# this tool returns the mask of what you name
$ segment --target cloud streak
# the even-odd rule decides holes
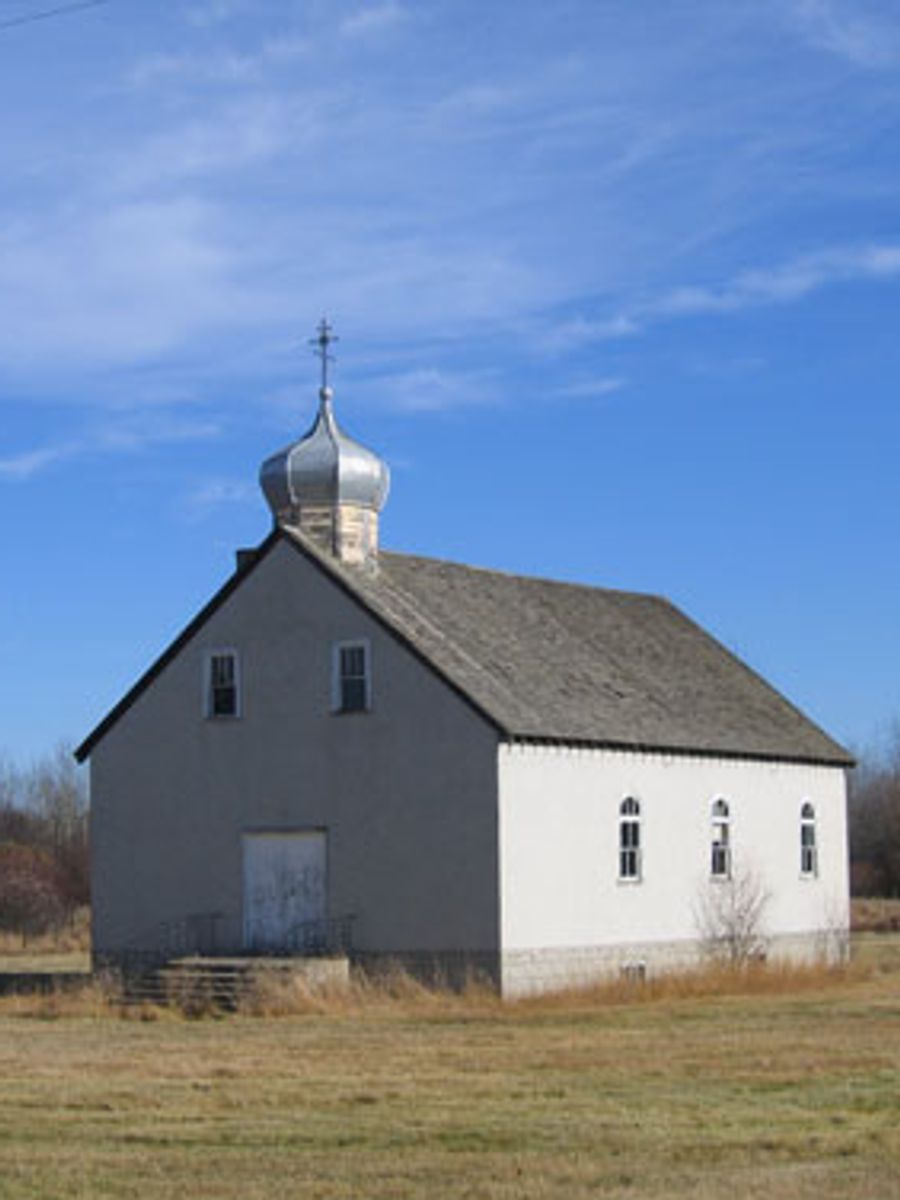
[[[744,270],[720,285],[684,285],[675,287],[656,297],[644,299],[626,311],[594,319],[580,316],[553,325],[540,339],[541,348],[550,352],[611,340],[634,337],[661,321],[710,315],[735,314],[750,308],[799,302],[817,291],[840,284],[870,281],[885,282],[900,278],[900,243],[883,243],[856,247],[831,247],[770,267]]]
[[[810,44],[864,68],[888,68],[900,61],[900,23],[895,16],[887,15],[882,7],[872,4],[870,0],[791,0],[789,10],[795,25]]]
[[[98,455],[132,454],[145,452],[158,445],[207,441],[218,438],[222,431],[219,423],[209,420],[187,420],[174,414],[137,412],[125,414],[116,418],[109,416],[79,436],[17,453],[0,460],[0,482],[24,483],[67,460]]]

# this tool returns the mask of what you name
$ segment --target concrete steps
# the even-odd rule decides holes
[[[235,1011],[242,1001],[249,998],[269,980],[285,982],[295,977],[312,987],[345,985],[349,980],[349,963],[347,957],[311,958],[227,958],[191,956],[171,961],[154,969],[125,976],[122,982],[122,1002],[129,1005],[150,1004],[178,1007],[189,1013],[200,1013],[213,1010]]]

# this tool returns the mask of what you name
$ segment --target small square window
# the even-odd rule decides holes
[[[366,641],[337,643],[334,648],[333,711],[346,713],[367,711],[371,706],[371,686],[369,645]]]
[[[232,650],[216,650],[207,655],[205,667],[204,710],[206,717],[211,719],[235,717],[240,716],[240,695],[238,654]]]

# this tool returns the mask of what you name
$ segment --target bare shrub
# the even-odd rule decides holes
[[[705,954],[712,960],[726,963],[733,967],[766,959],[767,943],[763,923],[764,913],[771,897],[758,875],[748,868],[735,865],[729,877],[705,881],[700,891],[695,908],[695,919]]]
[[[8,842],[0,845],[0,928],[19,933],[23,941],[59,926],[65,917],[65,909],[57,884],[56,864],[50,854],[42,848]]]
[[[19,933],[26,940],[58,927],[89,903],[88,804],[85,776],[75,766],[70,753],[61,746],[55,753],[40,760],[27,770],[18,770],[0,756],[0,842],[3,848],[3,862],[0,871],[0,929]]]

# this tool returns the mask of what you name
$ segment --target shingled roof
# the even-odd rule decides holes
[[[287,534],[297,546],[339,577],[376,615],[483,712],[507,738],[640,749],[851,765],[850,755],[759,676],[664,598],[509,574],[429,558],[381,552],[377,574],[344,568],[319,553],[304,539]]]
[[[381,551],[377,573],[343,566],[300,534],[278,528],[259,548],[252,563],[232,577],[79,747],[75,754],[81,761],[155,677],[281,539],[312,560],[463,697],[507,739],[850,766],[851,756],[765,681],[664,598],[508,574],[445,561]]]

